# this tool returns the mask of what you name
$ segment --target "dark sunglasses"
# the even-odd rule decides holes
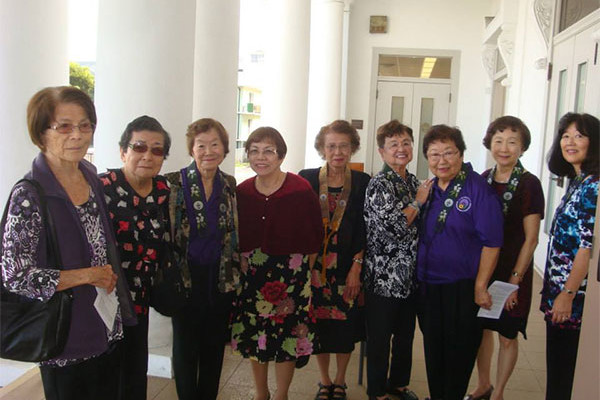
[[[165,152],[163,147],[154,147],[150,148],[145,142],[136,142],[132,143],[129,143],[128,146],[130,148],[135,152],[138,153],[145,153],[149,150],[153,155],[158,156],[164,156]]]

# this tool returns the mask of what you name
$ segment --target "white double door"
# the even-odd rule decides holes
[[[375,174],[380,171],[383,165],[375,137],[377,128],[391,120],[396,119],[413,129],[414,142],[413,151],[413,159],[407,169],[421,179],[426,179],[429,174],[427,162],[422,152],[422,138],[430,127],[437,124],[445,124],[449,123],[450,97],[450,83],[435,83],[384,81],[379,81],[377,85],[377,93],[376,110],[371,153],[370,173]]]

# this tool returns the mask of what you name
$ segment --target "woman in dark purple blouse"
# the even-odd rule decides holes
[[[496,162],[494,167],[481,174],[501,197],[504,215],[504,243],[500,252],[498,263],[490,282],[497,280],[517,285],[520,288],[509,296],[499,319],[482,319],[484,330],[477,361],[478,373],[478,387],[466,398],[470,400],[483,399],[502,399],[505,387],[517,361],[518,353],[518,331],[526,338],[526,326],[531,303],[533,268],[533,254],[538,242],[539,226],[544,213],[544,196],[539,179],[524,169],[519,160],[520,156],[528,149],[531,139],[529,129],[520,119],[510,116],[502,116],[491,123],[483,140],[484,146],[489,149]],[[491,385],[490,374],[494,344],[493,331],[497,331],[500,344],[495,388]]]

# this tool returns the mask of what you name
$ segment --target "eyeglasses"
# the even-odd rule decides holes
[[[273,158],[277,156],[277,152],[276,149],[268,148],[261,151],[257,149],[250,149],[248,152],[248,157],[251,158],[256,158],[260,156],[261,155],[267,158]]]
[[[431,153],[427,154],[427,159],[434,162],[438,162],[442,158],[449,160],[453,159],[459,152],[458,150],[454,151],[447,151],[443,153]]]
[[[143,154],[150,150],[151,153],[156,156],[164,156],[165,152],[163,147],[154,147],[150,148],[145,142],[135,142],[133,143],[129,143],[127,146],[133,150],[134,152]]]
[[[346,153],[350,151],[351,147],[352,146],[348,143],[343,143],[339,144],[329,144],[325,145],[325,150],[328,152],[335,152],[336,150],[340,150],[340,152]]]
[[[69,134],[73,132],[76,127],[80,133],[94,133],[96,125],[88,121],[86,122],[82,122],[77,125],[70,123],[56,123],[48,127],[48,128],[56,131],[62,134]]]

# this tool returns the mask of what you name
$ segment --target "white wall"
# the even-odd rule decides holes
[[[547,49],[541,32],[538,27],[533,8],[534,0],[520,0],[519,5],[519,11],[516,34],[512,83],[507,89],[507,94],[505,106],[505,114],[513,115],[521,118],[530,130],[532,138],[530,149],[521,157],[524,167],[539,177],[541,173],[540,167],[543,163],[544,158],[543,149],[543,142],[545,123],[547,76],[546,68],[539,69],[535,65],[536,60],[547,57]]]
[[[456,124],[463,132],[467,146],[465,160],[473,162],[475,169],[480,171],[485,165],[485,154],[482,150],[481,141],[488,123],[489,109],[485,102],[485,89],[488,79],[481,61],[481,45],[484,26],[484,17],[492,15],[492,0],[406,0],[402,1],[390,0],[357,0],[351,5],[346,110],[346,119],[363,119],[365,128],[360,131],[362,147],[352,160],[358,162],[365,162],[367,137],[372,122],[368,120],[371,74],[372,48],[377,47],[426,49],[457,50],[461,52],[459,83],[458,93],[453,93],[453,98],[458,101]],[[369,15],[388,15],[388,34],[369,34]]]

